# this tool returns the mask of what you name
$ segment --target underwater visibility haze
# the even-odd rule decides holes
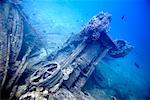
[[[0,3],[0,100],[71,100],[69,99],[76,100],[150,100],[150,53],[150,0],[1,0]]]

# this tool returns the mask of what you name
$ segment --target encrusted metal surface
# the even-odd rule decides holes
[[[81,90],[95,69],[95,68],[99,61],[101,61],[103,57],[105,57],[107,53],[112,57],[121,57],[127,55],[130,51],[132,46],[128,45],[126,41],[120,40],[114,42],[108,35],[109,24],[111,21],[111,14],[106,12],[102,12],[92,18],[83,28],[78,34],[74,35],[66,42],[62,48],[49,55],[47,58],[43,60],[35,59],[39,53],[32,54],[34,46],[25,48],[27,49],[22,57],[20,61],[16,61],[22,47],[23,35],[23,27],[24,23],[22,18],[23,14],[20,9],[18,13],[17,7],[13,4],[6,3],[2,3],[2,5],[0,8],[0,67],[0,78],[1,86],[3,86],[5,82],[7,74],[9,74],[9,77],[6,83],[6,90],[9,90],[8,94],[10,95],[9,99],[16,98],[20,98],[20,100],[28,99],[31,100],[63,100],[67,100],[71,99],[76,100],[94,100],[90,95],[84,94]],[[30,71],[25,79],[24,75],[25,71],[28,67]],[[25,82],[19,83],[19,80],[23,80]],[[36,71],[31,68],[32,67],[36,68]],[[11,73],[12,71],[13,69],[15,73]],[[16,67],[15,71],[14,69],[15,65]],[[22,86],[20,85],[25,84]]]
[[[69,89],[65,92],[70,91],[77,94],[76,96],[72,95],[71,97],[76,99],[79,95],[79,91],[81,92],[82,87],[85,85],[89,77],[90,77],[99,61],[106,55],[109,50],[109,49],[113,49],[117,48],[117,45],[111,40],[107,34],[107,30],[109,22],[111,21],[111,17],[110,14],[102,12],[95,17],[95,16],[88,22],[78,35],[72,37],[75,37],[71,39],[70,39],[64,47],[55,53],[55,55],[50,55],[50,57],[52,56],[53,57],[52,62],[48,63],[45,65],[43,65],[42,69],[37,70],[34,74],[32,74],[29,80],[29,85],[26,87],[28,87],[30,91],[37,87],[43,87],[54,94],[53,97],[59,99],[64,97],[59,93],[61,93],[59,87],[61,87]],[[58,62],[58,64],[56,63],[52,63],[54,62]],[[63,94],[65,97],[67,94],[66,95]],[[63,74],[58,74],[61,73]],[[59,80],[62,79],[61,81]]]
[[[122,40],[118,40],[116,41],[117,49],[111,48],[113,49],[110,49],[108,53],[111,57],[116,58],[123,57],[127,55],[133,48],[133,46],[126,41]]]
[[[1,69],[5,69],[0,73],[4,75],[1,75],[1,78],[3,78],[3,81],[1,81],[2,87],[6,78],[7,70],[10,69],[11,69],[9,65],[11,63],[15,63],[16,60],[20,51],[22,43],[23,37],[23,22],[22,18],[19,14],[17,10],[15,9],[13,5],[2,3],[1,3],[2,5],[0,11],[1,9],[0,14],[1,12],[0,17],[1,15],[0,20],[0,50],[1,54],[0,52],[0,65]]]

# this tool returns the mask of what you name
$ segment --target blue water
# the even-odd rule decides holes
[[[109,88],[117,89],[120,92],[126,97],[125,100],[150,100],[150,78],[149,80],[150,72],[150,53],[149,55],[150,47],[150,1],[148,0],[23,0],[21,5],[24,11],[28,15],[30,23],[34,26],[33,27],[38,31],[38,35],[42,38],[40,39],[45,43],[49,53],[50,53],[63,45],[63,44],[69,37],[72,34],[78,33],[83,25],[93,16],[102,11],[106,11],[112,14],[111,31],[110,29],[109,35],[114,39],[124,39],[130,42],[134,47],[133,51],[127,56],[123,58],[117,59],[109,59],[105,58],[103,62],[98,65],[96,70],[101,74],[107,79],[109,84]],[[87,91],[93,95],[97,95],[97,100],[101,92],[94,92],[99,90],[95,90],[94,85],[96,84],[92,83],[91,87],[87,85]],[[139,65],[139,68],[135,67],[135,63]],[[102,88],[101,91],[106,89]]]

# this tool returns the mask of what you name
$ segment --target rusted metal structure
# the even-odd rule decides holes
[[[132,48],[126,41],[120,40],[113,41],[108,35],[107,31],[109,27],[109,23],[111,22],[111,14],[104,12],[102,12],[92,18],[82,29],[79,33],[73,36],[66,42],[62,48],[55,52],[51,54],[46,58],[48,59],[44,61],[43,60],[44,64],[38,63],[31,64],[31,62],[35,60],[29,57],[32,51],[30,46],[20,61],[17,61],[18,56],[22,46],[23,36],[23,29],[25,21],[22,19],[26,20],[24,13],[22,12],[16,4],[4,3],[1,2],[2,5],[0,9],[1,14],[0,17],[0,69],[1,69],[0,73],[1,89],[2,89],[4,85],[4,90],[10,89],[9,93],[10,98],[15,97],[22,99],[28,98],[29,99],[38,99],[38,97],[45,99],[54,100],[59,100],[60,96],[64,97],[65,94],[75,98],[73,100],[78,100],[85,97],[83,100],[88,100],[93,97],[86,97],[85,95],[81,90],[93,72],[96,66],[102,59],[104,56],[108,55],[115,58],[122,57],[128,54]],[[40,69],[38,69],[34,72],[29,75],[26,80],[25,87],[23,88],[17,83],[20,78],[25,71],[29,66],[32,67],[40,66]],[[21,91],[17,96],[19,90]],[[24,80],[26,79],[21,79]]]
[[[108,54],[113,57],[121,57],[127,55],[130,50],[131,50],[132,46],[131,46],[126,42],[122,40],[114,41],[109,37],[107,33],[107,29],[111,20],[111,15],[108,13],[101,12],[96,16],[93,17],[83,28],[80,33],[74,36],[72,36],[62,49],[59,50],[53,54],[52,54],[48,57],[51,61],[44,65],[42,69],[38,70],[34,73],[33,73],[29,79],[28,84],[28,90],[26,91],[30,91],[37,87],[45,87],[50,93],[54,93],[55,95],[55,92],[59,91],[60,87],[68,90],[74,93],[75,92],[80,91],[87,81],[93,72],[96,66],[102,59],[104,57]]]
[[[3,87],[3,85],[6,79],[7,74],[7,70],[12,68],[8,65],[15,62],[18,56],[22,45],[23,35],[23,19],[18,12],[12,5],[6,4],[2,4],[0,13],[1,13],[0,16],[1,16],[0,19],[0,47],[1,45],[0,52],[1,52],[0,55],[0,63],[1,73],[3,77],[1,77],[0,84],[1,82],[1,87]]]

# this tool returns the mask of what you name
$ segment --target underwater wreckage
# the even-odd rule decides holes
[[[71,36],[62,48],[48,55],[47,59],[38,59],[36,55],[40,54],[34,49],[38,47],[37,46],[36,41],[32,41],[33,44],[28,43],[24,43],[27,37],[29,36],[25,36],[32,32],[27,33],[23,32],[28,25],[29,30],[34,32],[36,31],[30,30],[31,26],[26,20],[24,13],[20,9],[18,4],[10,3],[7,2],[5,3],[1,1],[0,12],[0,73],[0,86],[1,99],[5,99],[36,100],[67,100],[71,99],[76,100],[94,100],[94,98],[87,93],[82,92],[83,87],[95,69],[96,65],[106,56],[109,56],[115,58],[123,57],[127,55],[131,51],[133,47],[127,42],[123,40],[117,40],[113,41],[109,36],[107,30],[111,21],[111,14],[106,12],[102,12],[92,18],[82,29],[78,34]],[[26,48],[22,54],[22,50],[25,46]]]

